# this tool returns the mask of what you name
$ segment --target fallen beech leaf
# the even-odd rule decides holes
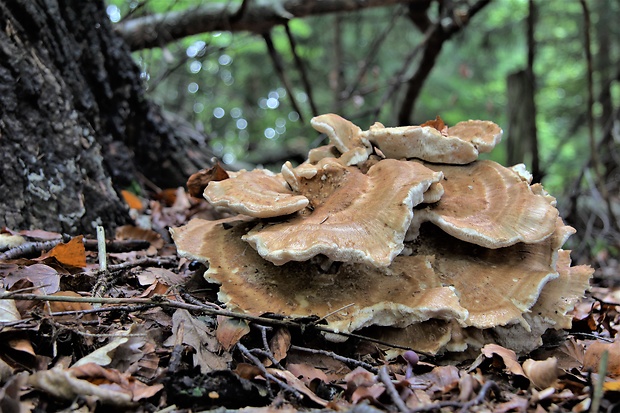
[[[169,287],[174,286],[180,285],[186,282],[186,279],[181,275],[175,273],[169,270],[162,268],[153,267],[145,269],[141,272],[136,275],[141,285],[150,285],[158,281],[163,284]]]
[[[296,377],[290,372],[285,370],[281,370],[272,368],[268,368],[267,371],[274,376],[284,380],[291,386],[300,392],[314,402],[324,407],[327,406],[327,401],[319,397],[313,392],[300,380]]]
[[[620,392],[620,381],[613,381],[611,382],[604,382],[603,385],[603,389],[606,391]]]
[[[615,341],[612,343],[608,343],[597,341],[592,343],[587,347],[584,358],[583,370],[597,372],[601,357],[604,351],[608,351],[607,375],[613,377],[620,376],[620,341]]]
[[[415,376],[407,380],[412,384],[417,385],[423,384],[427,392],[434,392],[439,391],[443,393],[448,392],[458,386],[460,380],[459,371],[455,366],[448,365],[450,366],[437,366],[431,371],[427,373]]]
[[[195,365],[199,366],[202,373],[204,374],[210,371],[226,369],[228,362],[232,360],[231,354],[225,351],[221,351],[221,347],[214,334],[201,319],[193,316],[187,310],[181,309],[177,309],[173,315],[172,319],[173,323],[172,331],[173,335],[164,342],[164,346],[173,346],[178,343],[186,344],[194,348],[196,352],[193,357]]]
[[[41,261],[47,258],[54,258],[61,264],[66,266],[82,268],[86,267],[86,253],[83,241],[83,235],[72,238],[69,242],[58,244],[48,252],[35,260]]]
[[[493,358],[493,354],[499,356],[503,362],[505,367],[512,373],[517,375],[526,376],[520,364],[518,363],[516,354],[514,351],[505,348],[496,344],[486,344],[481,350],[482,354],[488,358]]]
[[[146,330],[144,326],[133,324],[129,330],[120,332],[118,337],[113,339],[112,341],[89,354],[74,363],[72,368],[76,368],[88,364],[95,364],[101,366],[105,366],[116,369],[121,372],[126,371],[130,365],[139,361],[143,356],[142,348],[143,348],[147,339]]]
[[[202,199],[204,190],[210,181],[221,181],[229,178],[228,173],[224,170],[218,161],[213,167],[201,170],[191,175],[187,182],[187,187],[191,196]]]
[[[60,233],[52,232],[41,230],[23,230],[18,233],[31,239],[37,241],[46,241],[50,240],[59,239],[63,237]]]
[[[23,331],[6,329],[0,333],[0,357],[11,367],[16,368],[16,367],[32,369],[36,366],[36,354],[29,337],[27,331]]]
[[[49,303],[49,308],[51,312],[80,311],[90,310],[93,308],[92,304],[84,302],[51,301]],[[55,321],[75,320],[79,317],[85,321],[95,320],[96,316],[95,315],[86,313],[81,316],[76,314],[72,315],[55,316]],[[81,295],[72,291],[59,291],[50,295],[56,296],[77,297],[81,297]]]
[[[301,380],[307,385],[314,379],[319,379],[325,383],[329,383],[329,380],[327,376],[323,371],[316,368],[312,366],[307,364],[303,364],[287,363],[286,368],[294,375]]]
[[[135,209],[139,211],[143,210],[143,206],[142,202],[138,196],[131,192],[126,190],[121,190],[121,194],[125,202],[128,206],[131,209]]]
[[[238,343],[241,338],[250,332],[250,327],[246,321],[222,316],[217,316],[217,326],[215,334],[217,339],[223,348],[228,351]]]
[[[420,125],[422,127],[428,126],[432,127],[442,133],[442,134],[447,136],[447,132],[448,128],[447,126],[441,118],[441,117],[437,115],[435,119],[427,121]]]
[[[8,300],[0,300],[0,322],[5,322],[3,323],[20,320],[21,316],[17,308],[14,300],[6,299]]]
[[[38,288],[43,294],[52,294],[58,291],[60,283],[60,276],[54,268],[44,264],[35,264],[21,268],[4,278],[4,284],[6,288],[12,288],[18,281],[27,280],[31,282],[33,286]]]
[[[291,345],[291,335],[287,328],[278,328],[273,336],[270,341],[269,345],[271,350],[274,357],[278,362],[286,358],[287,353]]]
[[[141,228],[131,225],[125,225],[117,228],[115,233],[115,237],[120,240],[144,240],[150,242],[151,246],[155,247],[157,249],[161,249],[164,245],[164,241],[160,234],[152,230]]]
[[[558,381],[558,366],[557,368],[558,360],[554,357],[550,357],[547,359],[542,361],[538,361],[531,359],[527,359],[523,364],[523,370],[526,376],[535,387],[539,389],[544,389],[552,386]]]

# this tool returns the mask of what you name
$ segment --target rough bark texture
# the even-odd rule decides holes
[[[178,12],[172,12],[131,19],[118,25],[116,29],[130,46],[134,50],[161,46],[184,37],[196,34],[213,31],[249,31],[257,33],[263,33],[270,30],[274,26],[283,24],[292,18],[329,13],[352,11],[374,7],[382,7],[395,4],[417,3],[421,0],[323,0],[319,1],[297,0],[247,0],[240,3],[225,2],[212,4],[206,4]]]
[[[127,212],[112,183],[124,185],[136,179],[138,171],[163,186],[179,186],[198,166],[193,165],[167,122],[163,121],[160,110],[145,100],[139,72],[122,40],[113,33],[105,12],[103,1],[57,0],[0,0],[0,146],[2,150],[0,166],[0,225],[16,229],[40,228],[71,233],[92,232],[96,224],[103,224],[110,228],[127,220]],[[204,165],[205,155],[197,163]]]

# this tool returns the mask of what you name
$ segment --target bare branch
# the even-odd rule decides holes
[[[285,24],[289,19],[329,13],[353,11],[367,8],[387,6],[402,3],[412,3],[412,0],[325,0],[317,2],[313,2],[302,0],[282,0],[280,1],[258,1],[244,2],[240,5],[227,3],[209,3],[182,11],[141,17],[124,21],[116,25],[116,30],[125,40],[132,50],[136,50],[161,46],[184,37],[201,33],[216,31],[248,31],[256,33],[265,33],[275,26]],[[240,13],[241,6],[245,9]]]

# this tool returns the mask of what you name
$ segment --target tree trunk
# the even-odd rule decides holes
[[[209,154],[199,155],[194,165],[187,154],[192,148],[183,147],[159,109],[145,100],[139,72],[122,40],[115,35],[105,13],[103,1],[60,0],[0,0],[0,146],[2,150],[0,166],[0,225],[16,229],[38,228],[69,233],[91,233],[98,223],[111,228],[128,220],[127,210],[117,194],[114,184],[123,186],[137,180],[140,172],[162,186],[175,186],[183,184],[189,175],[206,162]]]

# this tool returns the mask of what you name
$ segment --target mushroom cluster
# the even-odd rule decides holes
[[[440,119],[418,126],[387,128],[377,122],[366,131],[333,113],[312,118],[312,127],[328,136],[331,144],[311,150],[306,162],[296,167],[287,161],[279,174],[260,169],[235,172],[203,184],[205,198],[214,206],[225,207],[239,215],[216,221],[196,219],[171,231],[180,256],[208,263],[207,280],[220,285],[219,298],[229,309],[255,315],[274,313],[294,317],[319,316],[336,332],[358,332],[431,354],[476,349],[491,341],[524,353],[540,345],[545,330],[569,328],[571,321],[570,311],[587,288],[593,270],[586,266],[571,266],[569,252],[560,248],[574,231],[561,220],[553,198],[538,184],[531,185],[531,176],[521,164],[508,169],[490,160],[478,160],[479,153],[491,151],[501,138],[502,130],[493,122],[469,120],[447,128]]]

